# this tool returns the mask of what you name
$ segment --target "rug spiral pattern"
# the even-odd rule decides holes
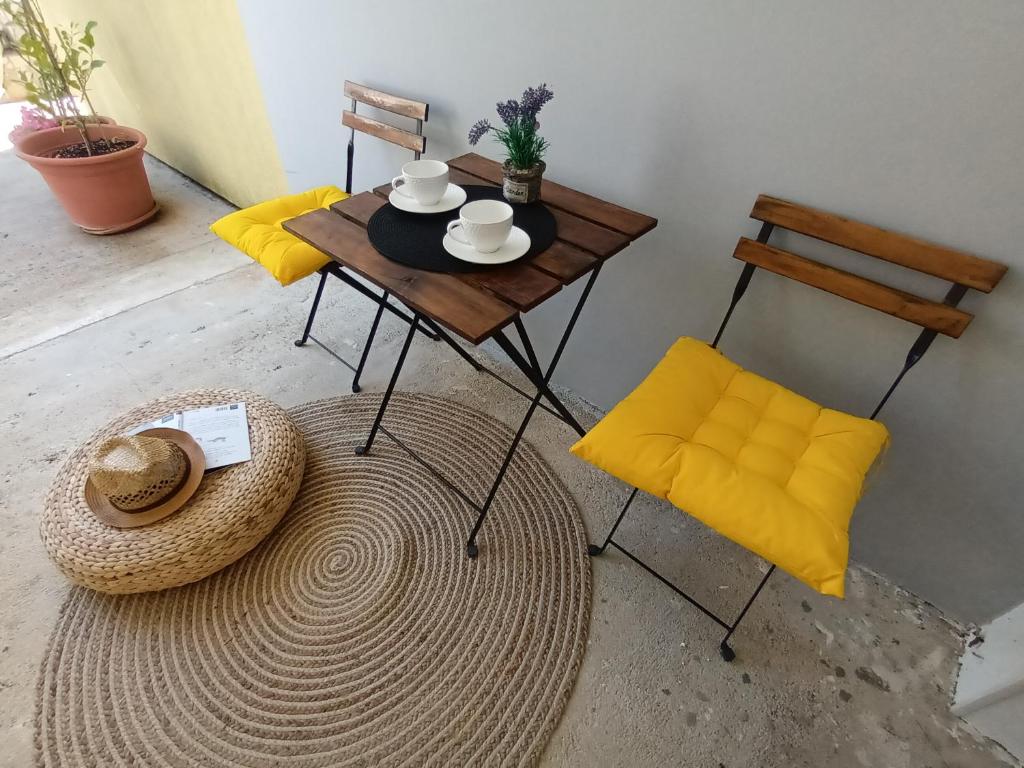
[[[368,456],[356,457],[352,449],[363,441],[380,399],[366,395],[310,403],[289,412],[307,440],[307,470],[296,501],[276,530],[247,556],[203,581],[158,593],[110,596],[75,586],[65,603],[41,671],[37,708],[37,763],[43,766],[234,766],[527,765],[535,763],[568,698],[584,652],[590,607],[590,576],[584,528],[571,495],[528,444],[521,447],[479,539],[480,557],[468,561],[463,545],[475,514],[382,434]],[[440,398],[397,394],[385,423],[475,498],[482,499],[512,434],[496,420]]]

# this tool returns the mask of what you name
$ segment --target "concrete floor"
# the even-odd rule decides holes
[[[178,389],[210,385],[250,388],[287,406],[348,391],[350,372],[316,348],[291,345],[307,311],[313,280],[282,290],[262,270],[209,235],[207,225],[230,208],[157,162],[150,162],[151,179],[164,211],[154,224],[136,232],[103,239],[80,234],[63,218],[40,179],[9,152],[0,152],[0,398],[7,406],[0,418],[0,507],[3,526],[0,553],[0,765],[30,764],[35,673],[67,586],[47,562],[37,535],[38,508],[54,472],[73,446],[108,419],[132,404]],[[696,611],[614,552],[594,563],[594,611],[588,651],[570,704],[546,751],[545,766],[990,766],[1014,764],[998,746],[975,736],[948,711],[963,635],[932,608],[879,578],[854,566],[847,601],[826,599],[784,575],[776,575],[733,642],[740,658],[728,666],[715,653],[719,631]],[[664,504],[642,498],[621,530],[621,539],[699,597],[732,614],[759,577],[764,564]],[[512,423],[525,405],[486,375],[476,374],[445,346],[421,340],[414,345],[401,387],[450,397]],[[625,498],[626,488],[568,455],[572,432],[541,414],[527,434],[575,495],[593,539],[605,531]],[[331,285],[320,313],[321,335],[355,358],[371,317],[371,305],[338,285]],[[363,384],[380,391],[404,331],[389,319],[382,327]],[[594,417],[587,404],[571,399],[575,412]]]

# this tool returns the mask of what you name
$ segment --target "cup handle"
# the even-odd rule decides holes
[[[457,228],[461,227],[461,221],[457,219],[449,222],[447,226],[447,235],[457,242],[466,245],[473,245],[467,240],[465,240],[457,235],[453,230]]]
[[[412,198],[413,196],[403,191],[400,187],[405,185],[405,181],[403,176],[396,176],[391,183],[393,190],[399,194],[408,198]]]

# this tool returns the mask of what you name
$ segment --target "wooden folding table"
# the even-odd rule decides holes
[[[568,424],[582,436],[584,430],[548,385],[603,263],[656,226],[656,219],[547,180],[542,183],[541,199],[557,220],[557,239],[547,250],[533,257],[506,265],[473,272],[443,273],[420,270],[391,261],[376,251],[367,236],[366,225],[372,215],[388,201],[389,184],[336,203],[330,210],[316,210],[284,223],[284,228],[384,291],[373,324],[374,331],[391,296],[407,307],[414,316],[366,443],[355,450],[360,455],[368,453],[379,430],[396,442],[479,514],[467,541],[467,555],[477,557],[476,538],[516,450],[535,411],[541,408]],[[478,370],[486,370],[452,338],[452,334],[476,345],[492,338],[538,390],[532,396],[491,371],[487,371],[531,401],[484,503],[478,503],[446,479],[381,424],[413,339],[421,324],[445,341]],[[541,366],[520,316],[582,277],[588,278],[547,368]],[[502,181],[501,165],[471,152],[449,161],[452,183],[498,185]],[[513,326],[522,345],[521,352],[505,331]]]

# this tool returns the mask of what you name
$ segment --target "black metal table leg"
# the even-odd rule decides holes
[[[423,317],[422,319],[424,323],[438,338],[446,343],[473,367],[477,371],[483,370],[483,366],[476,360],[446,332],[429,318]]]
[[[572,414],[550,389],[545,380],[521,321],[517,318],[517,328],[524,343],[524,347],[528,350],[530,360],[525,359],[511,341],[502,331],[498,331],[494,337],[495,341],[512,361],[530,380],[552,406],[560,417],[582,437],[586,432]]]
[[[336,273],[337,277],[358,292],[375,302],[380,303],[380,298],[371,290],[365,285],[342,269],[339,269]],[[389,302],[385,302],[384,309],[396,317],[407,323],[411,323],[413,318]],[[439,338],[424,325],[419,327],[419,332],[435,341]],[[421,322],[424,318],[421,315]]]
[[[300,347],[311,341],[353,372],[352,391],[357,393],[361,390],[360,379],[369,355],[384,310],[391,312],[394,316],[408,323],[412,323],[413,318],[390,303],[388,291],[383,291],[383,295],[378,296],[366,286],[347,273],[332,261],[320,269],[320,278],[302,336],[293,343]],[[311,333],[312,329],[328,276],[333,275],[357,291],[377,304],[377,311],[362,351],[358,365],[354,365]],[[419,325],[419,332],[436,341],[439,337],[423,325]]]
[[[413,339],[417,331],[421,315],[414,313],[408,332],[380,406],[369,435],[364,445],[356,447],[355,451],[356,455],[363,455],[369,452],[381,424],[382,419],[397,382]]]
[[[600,272],[600,264],[591,273],[553,355],[546,372],[540,382],[543,386],[539,387],[506,454],[502,464],[485,501],[479,511],[477,519],[467,541],[467,555],[474,559],[478,553],[476,538],[484,522],[517,448],[533,415],[544,396],[561,356],[594,284]]]
[[[467,555],[471,558],[476,558],[478,549],[475,539],[486,517],[518,446],[543,394],[539,390],[531,403],[510,446],[507,451],[502,464],[485,501],[478,513],[478,516],[467,542]]]
[[[389,294],[388,291],[384,291],[378,304],[378,307],[368,335],[358,364],[355,371],[352,383],[352,391],[356,393],[360,392],[361,388],[359,384],[360,377],[368,358],[369,353],[385,308],[388,303]]]
[[[424,324],[437,334],[438,338],[450,346],[477,371],[486,373],[521,396],[528,400],[532,399],[532,395],[528,393],[493,370],[483,365],[473,357],[445,331],[427,318],[422,317]],[[553,416],[567,423],[582,435],[584,433],[575,420],[568,421],[562,413],[572,416],[566,411],[561,412],[541,402],[538,407]],[[531,384],[534,380],[528,370],[521,365],[517,365],[530,378]],[[540,370],[539,363],[535,367]]]
[[[563,403],[550,389],[549,384],[554,368],[553,364],[548,373],[537,382],[545,397],[568,424],[582,437],[586,432]],[[541,374],[541,367],[522,319],[517,316],[514,322],[531,366],[537,373],[538,379]],[[597,275],[596,271],[581,297],[578,307],[571,321],[573,325]],[[564,343],[558,349],[557,356],[560,358]]]
[[[466,547],[467,555],[474,559],[478,554],[476,539],[532,417],[538,407],[548,411],[572,426],[582,434],[583,430],[565,407],[551,391],[549,383],[577,321],[600,271],[599,264],[591,273],[562,335],[546,371],[542,374],[539,363],[521,321],[515,321],[529,359],[525,359],[507,337],[499,331],[495,337],[503,347],[507,347],[514,362],[537,386],[536,394],[530,398],[530,405],[508,449],[483,505],[477,505],[463,492],[455,487],[438,471],[382,426],[382,420],[417,330],[445,341],[478,370],[487,370],[476,361],[433,321],[414,311],[410,327],[372,427],[365,444],[354,449],[357,455],[365,455],[370,451],[378,431],[383,432],[436,476],[479,514],[469,536]],[[401,314],[399,310],[387,303],[386,298],[380,303],[377,320],[384,309]],[[547,398],[555,408],[543,405],[541,401]],[[525,392],[513,386],[515,390],[528,397]]]
[[[294,346],[303,346],[309,338],[311,330],[328,275],[328,271],[322,268],[320,272],[321,276],[301,339],[294,340]]]

